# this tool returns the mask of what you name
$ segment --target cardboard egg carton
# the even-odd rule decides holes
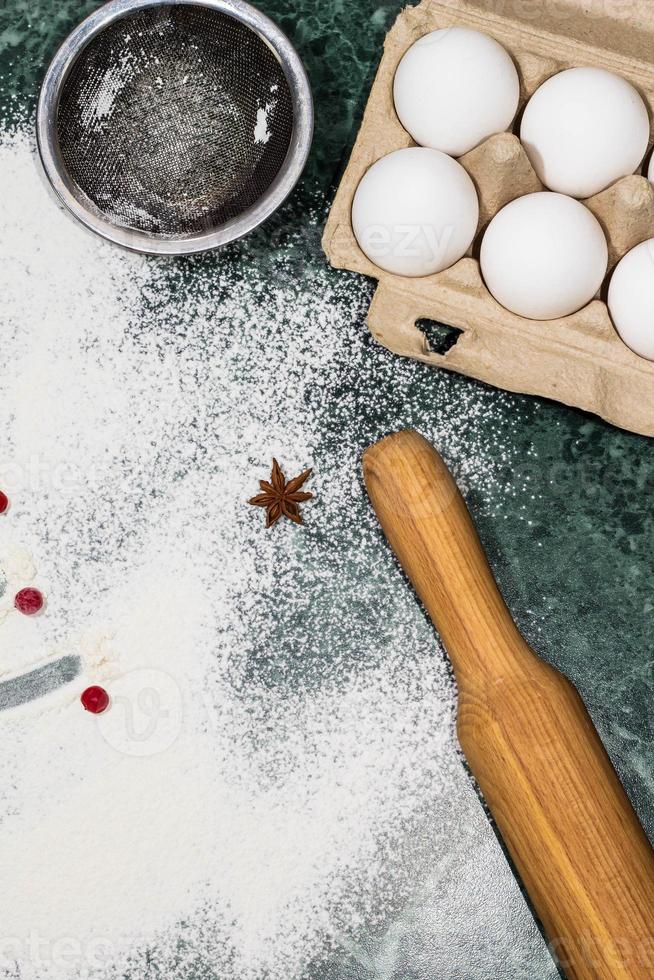
[[[332,265],[373,277],[379,282],[368,314],[368,324],[376,340],[397,354],[460,373],[508,390],[548,397],[594,413],[624,429],[654,437],[654,363],[637,356],[624,344],[613,327],[604,301],[610,274],[621,257],[635,245],[654,236],[654,188],[642,173],[626,177],[585,202],[601,223],[609,243],[609,272],[597,298],[573,316],[547,321],[531,321],[507,311],[496,302],[483,284],[478,259],[480,238],[489,221],[504,205],[517,197],[543,189],[514,131],[495,135],[459,159],[476,184],[480,200],[480,224],[470,254],[442,273],[420,278],[397,277],[378,268],[360,250],[351,227],[351,203],[361,177],[376,160],[394,150],[415,144],[395,115],[392,91],[394,74],[401,57],[418,38],[432,30],[455,25],[472,27],[495,37],[512,55],[520,76],[521,96],[517,119],[530,96],[548,77],[569,67],[600,66],[626,77],[642,95],[652,118],[654,114],[654,0],[425,0],[418,6],[404,10],[386,37],[383,55],[353,150],[332,207],[323,237],[323,247]],[[422,319],[433,320],[463,330],[455,344],[443,355],[432,350],[417,322]]]

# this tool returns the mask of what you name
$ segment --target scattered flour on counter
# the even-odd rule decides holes
[[[6,580],[9,585],[20,587],[28,584],[33,581],[36,575],[36,567],[32,555],[25,549],[18,547],[12,547],[4,556],[0,562],[0,567]]]
[[[359,480],[360,449],[388,429],[413,423],[440,443],[466,483],[491,501],[498,479],[491,459],[501,457],[503,434],[483,428],[499,399],[471,386],[447,395],[434,376],[367,343],[362,319],[369,298],[363,280],[319,270],[313,282],[297,281],[304,262],[302,238],[273,254],[246,244],[240,265],[224,255],[175,264],[122,253],[81,230],[51,202],[37,173],[31,136],[16,130],[0,142],[2,342],[0,346],[0,484],[12,500],[12,510],[0,523],[0,555],[25,548],[48,602],[44,616],[8,619],[0,628],[0,669],[15,673],[56,655],[78,654],[85,667],[79,680],[38,702],[1,714],[0,975],[28,980],[167,976],[220,976],[222,980],[299,980],[308,964],[378,924],[410,895],[424,868],[431,814],[451,785],[453,690],[431,630],[383,545]],[[284,524],[266,533],[260,511],[245,504],[275,454],[289,475],[314,464],[305,529]],[[104,680],[114,699],[108,714],[94,719],[78,705],[84,685]]]
[[[14,599],[17,592],[21,589],[34,583],[37,572],[35,564],[31,555],[25,548],[15,547],[6,548],[4,554],[0,554],[0,625],[4,624],[11,616],[17,620],[21,618],[14,608]],[[18,630],[18,637],[12,641],[8,631],[3,632],[2,637],[6,644],[14,654],[19,645],[24,631]],[[4,663],[0,660],[0,679],[6,670],[10,657],[5,657]]]

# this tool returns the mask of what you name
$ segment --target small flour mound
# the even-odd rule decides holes
[[[42,616],[0,623],[0,670],[27,670],[37,662],[69,653],[82,657],[82,677],[44,699],[2,714],[0,817],[2,865],[0,975],[24,980],[209,975],[226,980],[299,980],[308,965],[379,927],[407,900],[423,874],[433,815],[452,787],[453,688],[430,627],[385,548],[359,480],[360,450],[389,429],[412,423],[438,442],[469,485],[491,504],[501,490],[491,458],[509,458],[510,431],[487,427],[495,404],[481,388],[439,388],[436,376],[367,344],[361,320],[369,299],[364,282],[320,268],[313,281],[297,281],[307,243],[300,235],[263,255],[245,243],[237,263],[228,254],[175,264],[124,254],[81,230],[52,204],[37,174],[31,136],[20,130],[2,135],[0,163],[5,205],[0,220],[3,341],[0,350],[0,484],[12,500],[11,514],[0,522],[0,555],[19,548],[31,556],[48,605]],[[304,529],[283,523],[267,533],[260,511],[245,504],[276,455],[289,477],[314,465]],[[104,681],[112,695],[112,709],[95,719],[81,709],[78,698],[85,685]],[[317,239],[322,215],[309,219],[309,233]]]
[[[271,135],[269,127],[269,116],[276,103],[272,102],[258,108],[256,118],[254,132],[254,143],[268,143]]]

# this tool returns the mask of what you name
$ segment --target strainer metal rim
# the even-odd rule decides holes
[[[243,0],[111,0],[83,20],[65,40],[53,58],[43,81],[37,108],[36,127],[37,146],[45,173],[60,202],[84,226],[106,239],[129,250],[158,255],[178,255],[198,253],[224,245],[245,235],[260,225],[283,203],[299,179],[307,159],[313,135],[313,101],[306,71],[291,41],[271,19]],[[130,14],[148,7],[191,5],[214,10],[238,20],[258,34],[277,56],[289,86],[293,109],[293,129],[286,157],[276,177],[258,201],[238,216],[211,230],[178,237],[161,237],[113,223],[102,216],[100,211],[71,179],[60,151],[57,134],[57,113],[62,90],[70,69],[85,46],[109,25]]]

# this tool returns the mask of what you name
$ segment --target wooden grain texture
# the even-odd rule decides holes
[[[517,629],[496,584],[468,510],[446,466],[430,443],[411,429],[388,437],[366,450],[363,464],[365,483],[384,532],[440,634],[455,671],[459,693],[457,728],[460,744],[559,961],[570,980],[637,980],[654,977],[654,853],[581,700],[572,683],[535,655]]]

